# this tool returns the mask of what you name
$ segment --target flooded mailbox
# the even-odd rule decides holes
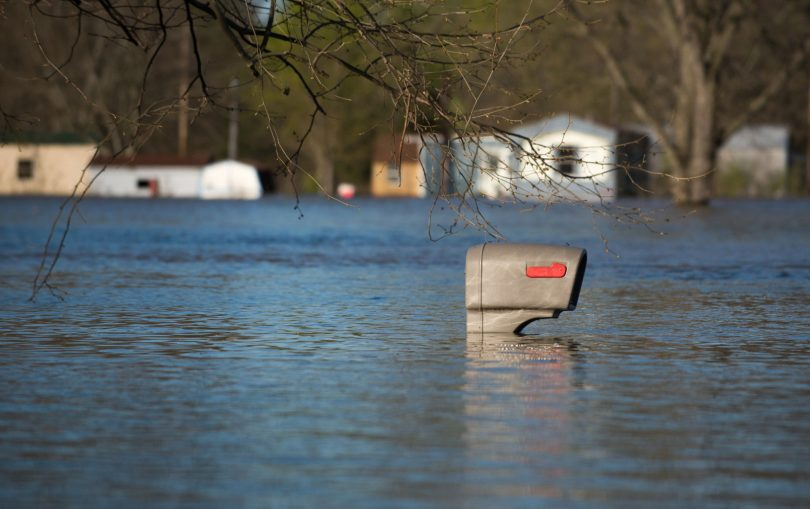
[[[587,252],[581,248],[528,244],[482,244],[470,248],[467,253],[466,264],[466,292],[467,332],[498,333],[518,333],[529,323],[542,318],[556,318],[561,312],[575,309],[583,280],[587,259]]]

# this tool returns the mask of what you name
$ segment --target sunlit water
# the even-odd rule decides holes
[[[589,265],[578,310],[532,326],[530,338],[465,338],[464,258],[467,247],[482,240],[482,234],[469,230],[434,243],[427,239],[430,201],[357,201],[352,209],[324,200],[304,200],[301,220],[291,201],[277,198],[245,202],[87,200],[76,218],[52,283],[67,293],[64,303],[43,292],[35,303],[27,302],[39,257],[59,200],[4,198],[0,208],[0,507],[17,507],[416,507],[517,508],[528,507],[799,507],[810,503],[810,202],[719,202],[702,211],[661,210],[654,228],[668,235],[597,219],[586,209],[558,206],[549,210],[485,209],[511,241],[570,244],[589,248]],[[446,225],[451,221],[438,210],[433,222]]]

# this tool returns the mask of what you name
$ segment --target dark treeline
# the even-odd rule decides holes
[[[442,2],[333,0],[311,2],[260,0],[68,1],[54,0],[0,3],[0,84],[0,130],[10,132],[70,132],[94,137],[106,153],[207,153],[214,157],[226,156],[229,109],[239,100],[239,156],[284,172],[306,189],[321,186],[330,193],[336,181],[366,182],[374,137],[408,131],[504,136],[519,123],[552,113],[568,112],[611,124],[644,124],[658,136],[674,198],[681,203],[705,203],[712,195],[711,175],[719,145],[737,128],[750,121],[790,124],[794,145],[806,147],[810,120],[809,1],[769,2],[762,0],[625,0],[612,2],[460,0]]]

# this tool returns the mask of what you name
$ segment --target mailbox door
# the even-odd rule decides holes
[[[524,244],[485,244],[471,248],[468,254],[467,309],[495,310],[500,309],[573,310],[576,305],[586,261],[585,250],[570,247]]]

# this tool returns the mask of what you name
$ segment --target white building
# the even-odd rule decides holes
[[[517,132],[521,149],[517,158],[516,175],[512,191],[519,200],[561,201],[585,201],[589,202],[612,201],[617,196],[616,160],[617,130],[583,119],[568,115],[558,115],[520,128]]]
[[[717,171],[721,176],[733,172],[738,172],[746,176],[748,184],[747,194],[751,195],[766,194],[770,192],[783,190],[786,173],[789,163],[789,144],[790,134],[787,126],[762,124],[745,126],[733,133],[720,149],[717,156]]]
[[[516,199],[522,201],[612,201],[617,195],[617,177],[616,172],[618,131],[593,122],[568,115],[559,115],[520,127],[511,135],[482,137],[477,140],[458,140],[454,142],[454,155],[457,166],[456,189],[495,199]]]
[[[261,196],[262,189],[256,168],[236,161],[223,161],[208,165],[206,157],[136,156],[131,158],[107,159],[96,159],[90,167],[90,178],[95,178],[88,194],[94,196],[147,198],[151,197],[225,199],[255,199]]]
[[[250,165],[233,160],[225,160],[202,167],[200,178],[200,197],[206,199],[259,199],[262,194],[262,186],[256,168]]]

